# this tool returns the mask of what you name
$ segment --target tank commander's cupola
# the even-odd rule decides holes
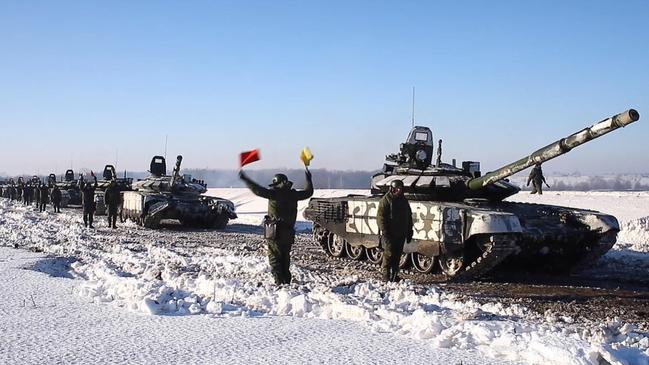
[[[399,153],[386,156],[386,159],[400,165],[408,165],[409,167],[423,170],[431,165],[433,152],[433,136],[431,130],[427,127],[416,126],[411,130],[406,142],[401,144]]]
[[[149,172],[154,176],[158,177],[165,176],[166,174],[166,162],[164,157],[160,156],[154,156],[151,161],[150,165],[150,169]]]

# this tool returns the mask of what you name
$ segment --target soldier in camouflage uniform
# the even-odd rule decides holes
[[[404,186],[402,180],[394,180],[391,184],[390,191],[383,196],[379,203],[377,214],[377,221],[381,234],[381,242],[383,250],[383,258],[381,267],[382,277],[385,281],[398,281],[399,263],[402,254],[405,241],[410,242],[413,236],[413,222],[411,209],[407,200],[403,194],[403,190]]]
[[[94,199],[95,191],[97,187],[97,178],[93,173],[94,184],[80,180],[80,187],[82,198],[83,212],[83,216],[84,226],[87,227],[93,228],[94,214],[96,208]]]
[[[33,196],[33,201],[34,201],[37,208],[39,207],[40,201],[40,185],[36,182],[34,183]]]
[[[49,190],[48,186],[43,183],[40,186],[40,195],[39,208],[39,212],[44,212],[46,211],[46,207],[49,201]]]
[[[51,200],[54,208],[54,212],[56,213],[60,213],[60,207],[62,199],[62,194],[60,189],[55,183],[54,185],[51,194]]]
[[[531,194],[537,194],[542,195],[542,186],[544,182],[549,189],[549,187],[543,175],[542,169],[540,163],[536,163],[534,167],[531,171],[528,178],[527,183],[527,187],[532,181],[533,187]]]
[[[22,185],[22,197],[23,205],[27,206],[28,205],[30,204],[29,198],[30,190],[30,184],[28,183],[26,183]]]
[[[116,229],[116,224],[118,212],[121,200],[120,192],[115,180],[111,180],[109,184],[105,191],[104,197],[104,201],[106,205],[107,210],[108,226],[110,228]]]
[[[269,189],[262,187],[253,181],[241,171],[239,175],[253,193],[258,196],[268,199],[268,216],[276,222],[276,237],[272,239],[268,238],[268,258],[276,285],[291,283],[290,262],[290,253],[295,237],[295,231],[294,226],[296,221],[297,211],[297,201],[307,199],[313,195],[313,186],[311,173],[307,170],[306,175],[307,187],[303,190],[292,189],[292,184],[284,174],[278,174],[274,177]]]

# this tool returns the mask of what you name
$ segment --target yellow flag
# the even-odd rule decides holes
[[[300,159],[304,164],[305,166],[309,166],[312,159],[313,159],[313,155],[309,149],[308,147],[304,147],[300,154]]]

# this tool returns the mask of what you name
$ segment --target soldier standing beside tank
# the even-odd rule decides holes
[[[20,201],[18,202],[22,201],[22,197],[23,191],[25,185],[24,181],[21,176],[18,181],[18,183],[16,193],[16,200]]]
[[[51,199],[55,213],[60,213],[60,206],[62,199],[62,194],[60,189],[55,183],[54,185],[51,194]]]
[[[40,203],[40,186],[36,181],[34,184],[33,195],[33,199],[37,208],[39,208],[38,207]]]
[[[549,186],[546,181],[541,168],[541,163],[536,163],[532,169],[529,175],[527,182],[527,187],[532,181],[533,186],[531,194],[537,194],[542,195],[542,188],[543,182],[549,189]]]
[[[16,200],[16,188],[14,184],[12,184],[9,189],[9,197],[11,201]]]
[[[393,180],[389,192],[384,195],[379,203],[377,215],[377,221],[381,234],[381,242],[383,250],[383,258],[381,268],[383,280],[395,282],[398,281],[399,263],[402,254],[405,241],[411,242],[413,235],[413,222],[411,209],[408,202],[403,193],[404,185],[401,180]]]
[[[26,191],[27,195],[26,197],[27,205],[31,205],[32,204],[34,187],[32,183],[30,181],[30,183],[26,185]]]
[[[116,230],[116,225],[118,210],[120,205],[121,197],[120,192],[115,180],[111,180],[108,186],[105,191],[104,200],[107,208],[108,220],[108,226]]]
[[[96,208],[94,199],[95,191],[97,184],[97,178],[91,171],[91,174],[94,179],[94,183],[87,183],[81,179],[80,184],[80,189],[82,197],[83,212],[83,216],[84,226],[87,227],[93,228],[94,214]]]
[[[302,190],[292,189],[292,182],[283,174],[276,174],[269,186],[271,189],[264,188],[253,181],[240,169],[239,176],[254,194],[268,200],[268,224],[275,224],[275,238],[268,237],[268,258],[276,285],[287,284],[291,283],[290,262],[290,253],[295,237],[295,231],[294,227],[297,215],[297,201],[307,199],[313,195],[313,185],[311,172],[306,169],[306,188]]]
[[[49,190],[48,186],[43,183],[40,186],[40,195],[39,208],[39,212],[45,212],[47,203],[49,202]]]
[[[30,190],[30,185],[29,183],[25,183],[22,187],[22,195],[23,205],[27,206],[28,205],[30,204],[29,198]]]

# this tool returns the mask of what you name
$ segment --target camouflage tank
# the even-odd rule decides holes
[[[61,181],[57,181],[55,173],[48,176],[48,183],[52,185],[55,184],[58,186],[61,191],[62,198],[61,207],[67,207],[70,205],[75,205],[79,206],[82,204],[81,199],[81,194],[79,186],[78,180],[75,179],[75,175],[73,169],[67,169]]]
[[[183,158],[179,155],[171,177],[166,175],[166,163],[163,156],[154,156],[151,162],[150,169],[151,176],[132,183],[132,191],[122,191],[122,217],[135,220],[138,224],[151,228],[157,228],[162,220],[176,220],[185,226],[196,226],[221,229],[225,227],[229,220],[237,217],[233,203],[228,200],[203,195],[207,190],[205,185],[194,182],[189,175],[180,176],[180,166]]]
[[[116,182],[117,187],[120,192],[132,190],[132,178],[126,178],[126,172],[123,178],[117,177],[115,166],[108,164],[110,165],[105,165],[102,176],[102,179],[97,181],[97,187],[94,198],[95,204],[95,215],[107,215],[107,208],[104,199],[106,189],[112,181]]]
[[[431,130],[426,127],[414,127],[398,153],[387,156],[383,170],[372,177],[371,196],[354,195],[337,198],[312,198],[304,215],[313,222],[313,236],[331,256],[365,259],[377,264],[382,260],[381,237],[376,219],[379,198],[389,190],[391,181],[401,180],[413,214],[414,234],[412,242],[405,244],[401,264],[402,268],[412,264],[415,270],[423,273],[436,272],[444,273],[448,279],[471,279],[480,277],[501,266],[525,268],[536,268],[558,272],[573,270],[593,261],[609,250],[616,241],[619,225],[615,217],[595,211],[548,205],[508,202],[503,200],[521,191],[518,187],[508,182],[506,178],[531,166],[557,157],[584,143],[638,120],[640,115],[632,109],[611,117],[540,149],[517,161],[481,176],[479,162],[464,161],[461,168],[441,162],[441,143],[440,139],[435,164],[432,159],[434,144]]]
[[[0,181],[0,197],[5,198],[10,198],[11,191],[15,184],[13,178],[9,178],[8,180],[4,180]]]

